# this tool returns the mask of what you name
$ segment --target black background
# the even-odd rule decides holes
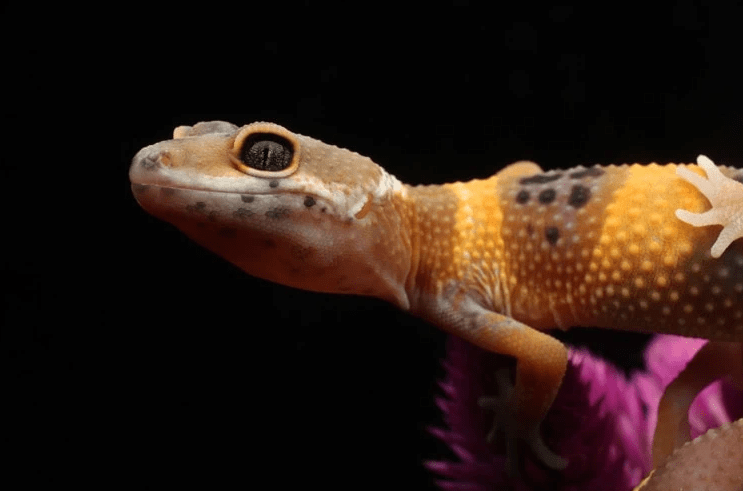
[[[30,483],[127,484],[157,488],[190,485],[211,489],[227,486],[289,488],[316,486],[325,489],[430,489],[434,484],[420,462],[451,456],[425,430],[442,422],[433,401],[446,339],[438,330],[377,300],[306,293],[249,277],[141,211],[131,196],[127,175],[130,159],[141,146],[169,138],[175,126],[220,118],[240,125],[262,119],[369,156],[406,183],[432,183],[486,177],[514,160],[531,159],[548,168],[598,163],[693,161],[702,152],[718,163],[741,166],[741,8],[682,2],[640,7],[603,4],[592,8],[478,5],[463,2],[389,5],[354,3],[277,4],[273,9],[254,3],[157,4],[46,7],[9,1],[4,8],[4,118],[3,187],[5,235],[2,347],[5,444],[14,457],[7,463]],[[640,367],[644,336],[579,331],[570,340],[587,343],[626,368]]]

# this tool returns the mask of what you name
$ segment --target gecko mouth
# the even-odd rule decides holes
[[[233,190],[235,191],[209,189],[201,187],[166,185],[131,181],[131,187],[132,191],[135,197],[145,195],[152,189],[159,190],[164,196],[171,196],[181,192],[189,193],[187,192],[205,193],[211,195],[240,196],[242,201],[248,203],[254,201],[256,197],[277,196],[285,196],[289,195],[298,196],[304,196],[305,205],[309,207],[313,205],[321,199],[320,197],[307,192],[292,191],[284,189],[280,192],[252,191],[245,191]]]
[[[316,209],[323,213],[328,212],[328,204],[320,197],[313,194],[283,190],[282,192],[254,192],[224,191],[182,186],[170,186],[132,182],[131,187],[134,197],[143,208],[153,215],[160,215],[164,212],[189,213],[210,214],[212,220],[216,220],[217,216],[229,215],[243,219],[258,213],[271,218],[288,215],[290,209]],[[283,210],[280,214],[277,210]]]

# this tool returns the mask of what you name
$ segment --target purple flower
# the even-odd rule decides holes
[[[477,400],[495,394],[494,374],[505,358],[485,351],[455,337],[450,338],[447,358],[444,363],[447,375],[440,385],[445,395],[435,400],[443,414],[447,429],[433,428],[430,432],[449,445],[458,460],[427,462],[425,466],[445,479],[436,482],[442,490],[485,491],[505,488],[524,491],[538,489],[569,490],[630,490],[651,468],[650,448],[656,420],[658,403],[665,387],[683,369],[705,341],[665,335],[656,337],[645,352],[647,371],[634,374],[630,381],[612,365],[593,356],[584,350],[570,349],[568,369],[557,397],[541,426],[545,442],[552,450],[569,459],[568,467],[560,472],[548,470],[526,455],[520,477],[512,480],[507,477],[504,445],[500,442],[488,443],[485,438],[492,422],[492,413],[480,407]],[[691,407],[690,416],[693,437],[721,424],[743,416],[743,394],[725,383],[717,382],[704,390]]]
[[[648,409],[648,442],[652,441],[652,435],[655,430],[659,402],[665,388],[681,371],[701,347],[705,344],[707,340],[668,335],[658,335],[651,341],[645,352],[646,372],[639,372],[633,375],[631,383],[635,386]],[[701,391],[691,406],[689,412],[689,419],[692,439],[711,429],[739,418],[743,417],[743,393],[728,382],[721,380],[713,383]]]
[[[510,484],[514,490],[550,489],[559,490],[628,490],[650,469],[646,437],[649,433],[639,397],[622,373],[609,364],[594,357],[584,350],[570,350],[568,368],[560,391],[542,426],[546,444],[557,453],[569,459],[567,469],[558,472],[545,469],[526,454],[521,477],[510,481],[505,472],[506,461],[504,446],[497,441],[489,445],[484,438],[492,422],[492,413],[478,406],[478,398],[494,395],[492,377],[500,357],[453,337],[449,340],[448,357],[444,363],[447,373],[441,387],[445,395],[435,400],[443,413],[447,429],[431,429],[432,433],[448,444],[459,461],[434,461],[426,464],[429,469],[447,479],[437,482],[443,490],[472,491],[500,489]]]

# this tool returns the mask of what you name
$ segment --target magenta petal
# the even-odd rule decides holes
[[[444,382],[446,400],[436,403],[442,410],[448,429],[430,431],[451,447],[458,459],[450,462],[442,460],[427,463],[428,469],[449,480],[436,483],[443,490],[486,490],[499,489],[508,484],[517,490],[545,489],[564,490],[629,490],[649,468],[645,450],[645,422],[640,399],[635,390],[617,369],[584,351],[570,350],[569,367],[557,398],[543,424],[544,439],[552,449],[571,460],[568,468],[562,473],[546,470],[527,455],[524,463],[526,479],[509,482],[505,473],[505,457],[502,446],[487,443],[484,438],[492,418],[478,404],[479,397],[492,395],[493,361],[496,356],[452,336],[449,341]]]
[[[646,350],[645,356],[648,372],[638,373],[633,376],[633,382],[636,386],[641,398],[648,407],[649,430],[648,441],[652,441],[652,437],[657,421],[657,409],[665,387],[682,371],[700,348],[707,342],[706,340],[667,335],[658,335],[651,342]],[[691,428],[691,438],[698,436],[713,428],[743,416],[743,392],[724,381],[717,381],[706,388],[697,396],[690,408],[689,417]]]

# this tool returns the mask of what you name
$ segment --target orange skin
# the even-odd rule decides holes
[[[657,463],[689,437],[682,429],[691,394],[730,369],[743,371],[740,343],[743,339],[743,237],[743,170],[716,166],[702,155],[698,165],[636,165],[579,167],[567,170],[544,172],[532,162],[515,162],[488,179],[415,187],[403,184],[366,157],[292,132],[271,123],[255,123],[241,128],[221,121],[176,128],[173,139],[144,148],[135,156],[130,171],[133,193],[145,210],[183,230],[189,237],[255,276],[307,290],[375,296],[386,300],[488,350],[517,359],[516,388],[508,401],[511,420],[504,422],[507,433],[525,442],[548,467],[561,468],[566,462],[543,445],[538,427],[559,389],[567,361],[567,349],[544,330],[585,326],[702,337],[713,341],[702,352],[715,363],[696,363],[664,399],[654,452]]]

